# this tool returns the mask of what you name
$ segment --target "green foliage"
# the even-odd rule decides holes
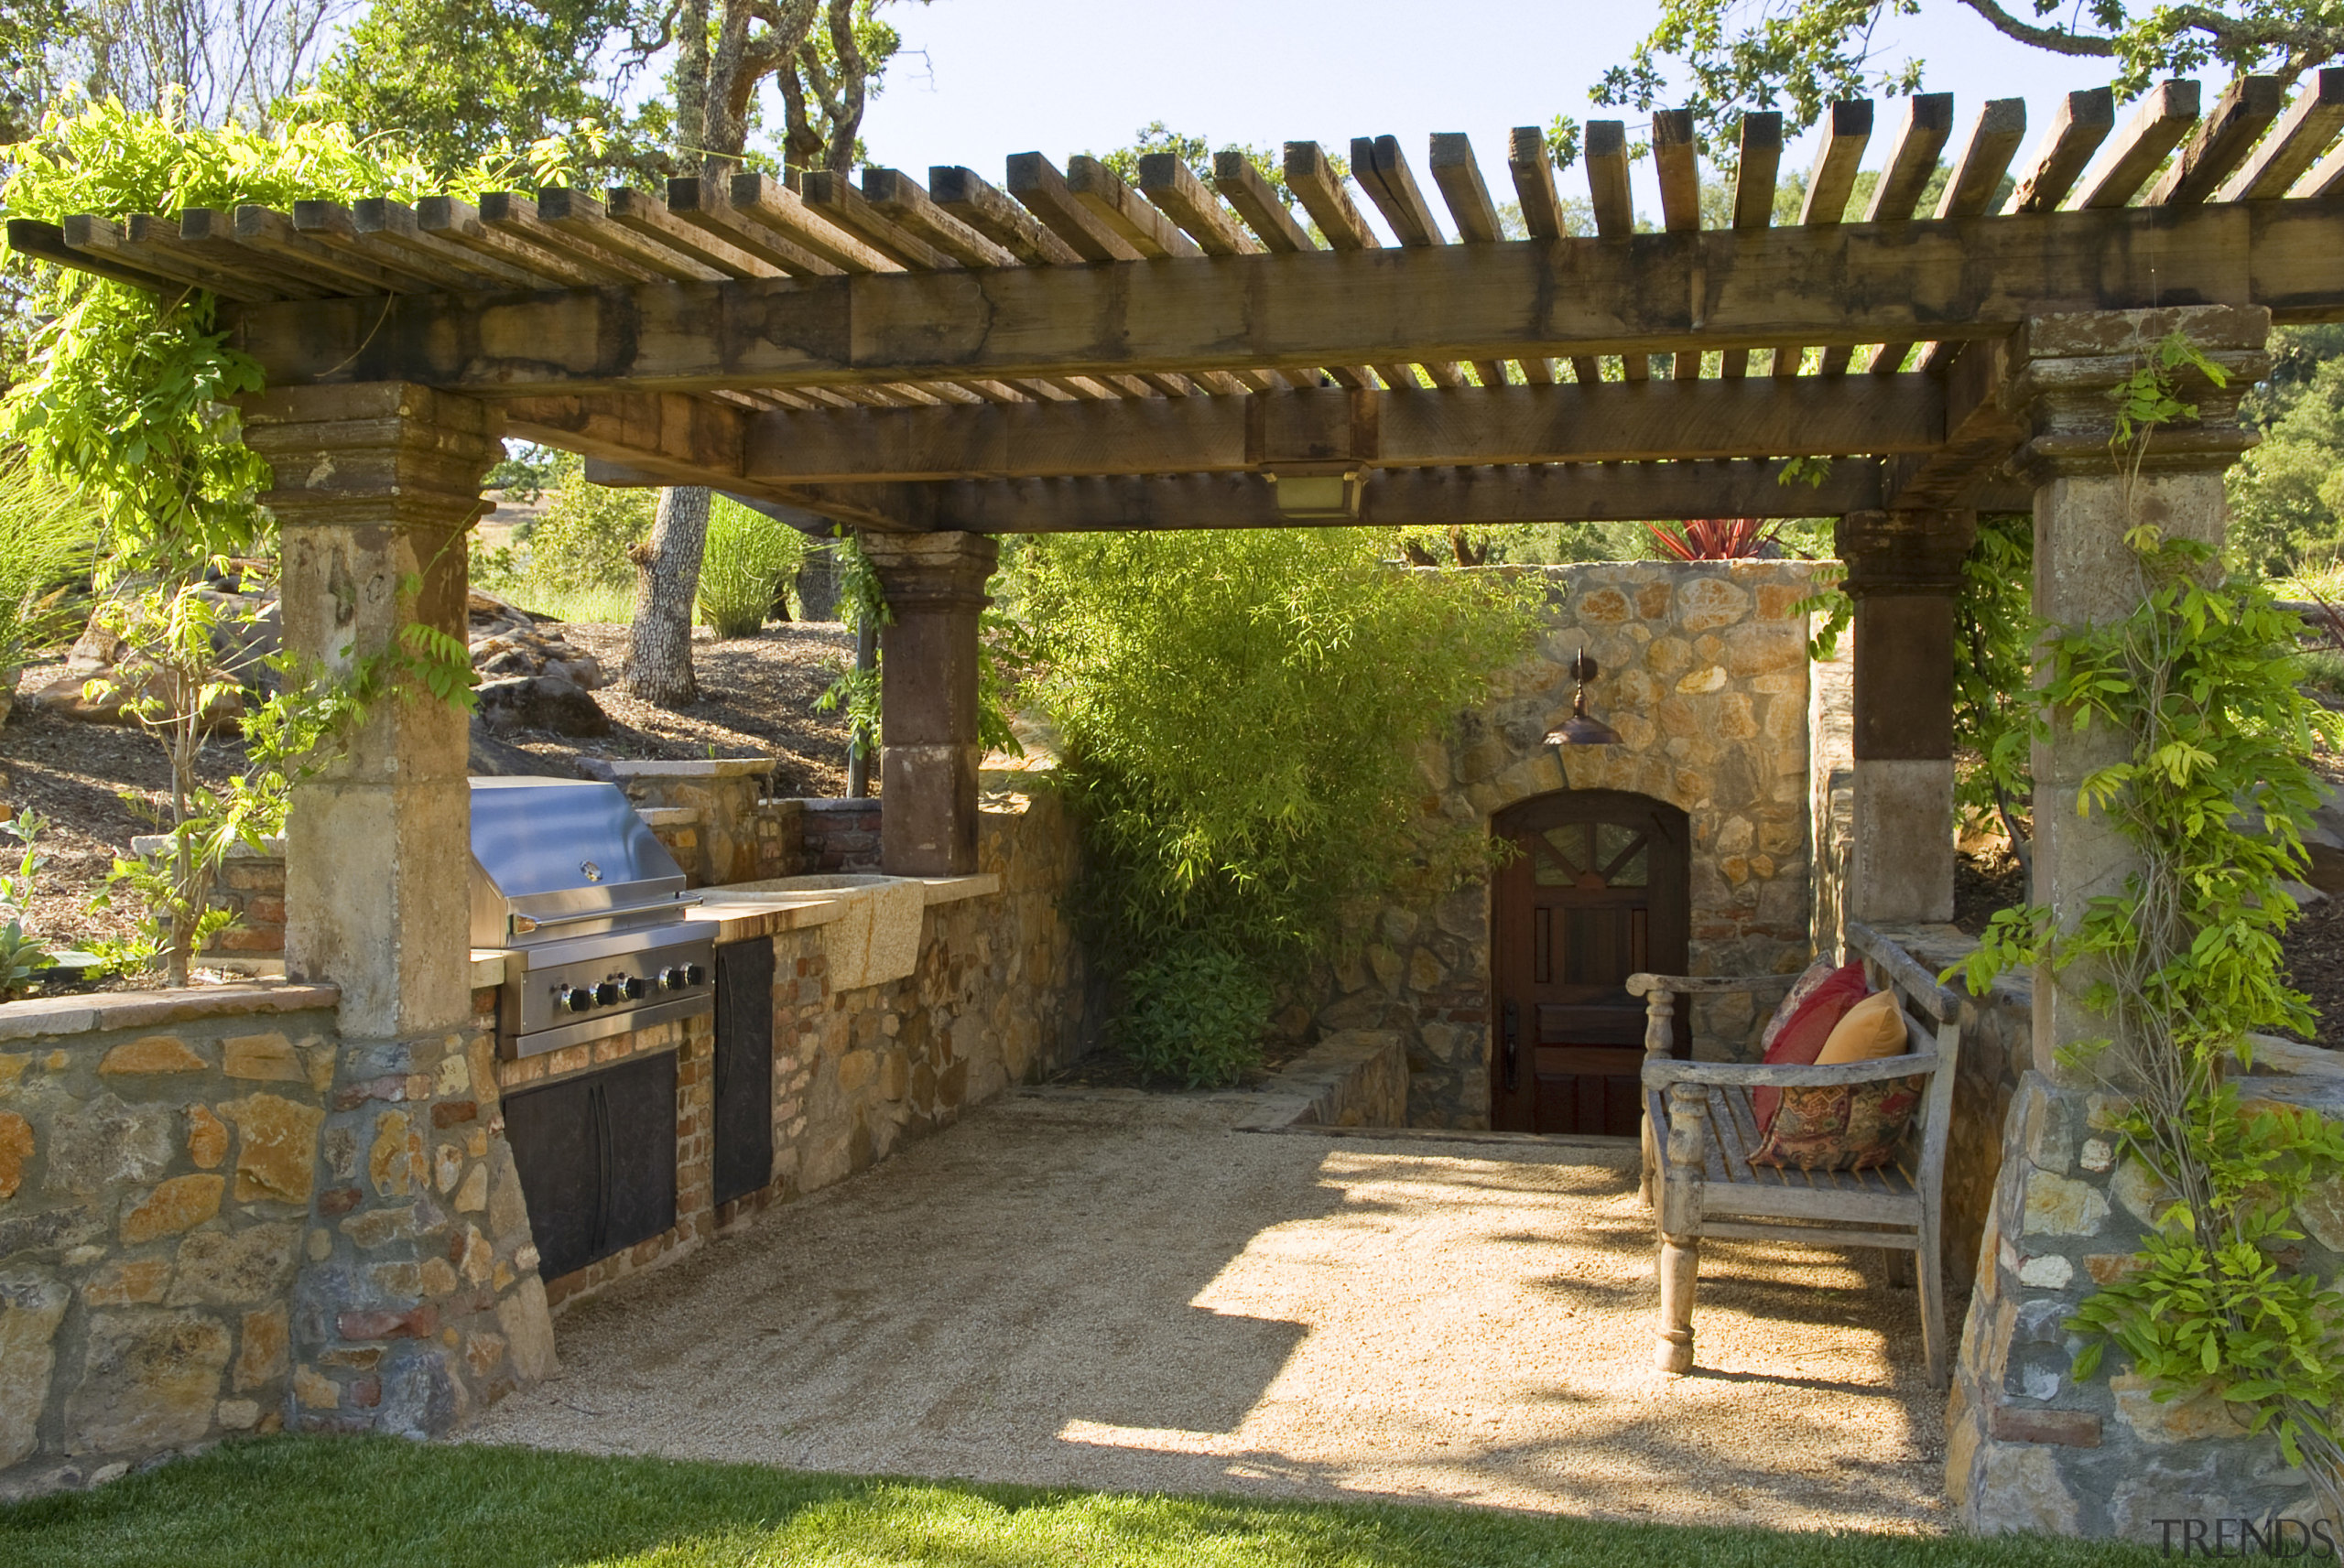
[[[1137,1068],[1153,1076],[1181,1081],[1190,1087],[1217,1087],[1233,1084],[1261,1061],[1260,1042],[1274,994],[1258,964],[1234,955],[1208,938],[1193,935],[1160,954],[1138,963],[1124,974],[1127,1004],[1112,1031],[1116,1049]]]
[[[2132,1271],[2090,1296],[2072,1325],[2122,1349],[2164,1400],[2209,1386],[2277,1435],[2291,1463],[2309,1458],[2332,1493],[2340,1476],[2337,1411],[2344,1405],[2344,1297],[2289,1267],[2279,1254],[2298,1238],[2292,1209],[2310,1184],[2344,1172],[2344,1131],[2309,1112],[2244,1110],[2225,1072],[2250,1055],[2252,1031],[2309,1028],[2308,1004],[2284,983],[2279,935],[2296,908],[2281,886],[2303,868],[2302,831],[2321,795],[2308,759],[2316,732],[2336,726],[2298,687],[2297,624],[2258,579],[2219,577],[2212,550],[2136,521],[2126,536],[2142,573],[2142,603],[2126,618],[2051,635],[2036,729],[2112,727],[2129,741],[2123,756],[2081,781],[2077,809],[2104,815],[2141,858],[2122,891],[2092,898],[2067,931],[2043,907],[1998,914],[1966,969],[1973,990],[2007,968],[2048,963],[2111,1027],[2110,1036],[2063,1050],[2069,1069],[2099,1071],[2129,1102],[2117,1129],[2124,1148],[2165,1189],[2164,1207]],[[2159,345],[2117,395],[2122,454],[2135,471],[2155,426],[2192,415],[2180,392],[2186,372],[2220,384],[2221,373],[2176,336]],[[2098,1368],[2097,1353],[2078,1360],[2078,1377]]]
[[[635,573],[628,551],[647,537],[655,518],[657,491],[604,487],[585,481],[583,458],[563,452],[557,456],[548,483],[556,497],[527,534],[527,562],[517,581],[525,589],[573,589],[589,586],[622,588],[632,584]]]
[[[893,619],[877,576],[856,537],[841,528],[831,548],[838,576],[837,605],[841,622],[857,630],[859,641],[866,626],[874,636]],[[871,755],[879,746],[881,719],[881,679],[875,657],[867,669],[850,664],[815,702],[818,712],[843,711],[847,719],[849,757]]]
[[[2250,394],[2241,416],[2259,426],[2263,439],[2232,469],[2227,489],[2231,509],[2230,542],[2244,563],[2271,576],[2284,576],[2313,561],[2333,561],[2344,542],[2344,358],[2338,355],[2342,344],[2328,342],[2325,354],[2280,353],[2272,382]],[[2344,336],[2334,329],[2295,330],[2297,344],[2316,332],[2327,340]]]
[[[103,518],[112,554],[179,563],[247,549],[266,524],[253,498],[266,484],[266,468],[242,445],[232,398],[260,387],[258,366],[229,348],[213,325],[210,295],[158,297],[110,282],[51,270],[37,303],[50,319],[36,336],[37,366],[0,404],[0,422],[23,446],[36,471],[75,484]],[[34,139],[0,149],[0,163],[14,169],[1,195],[11,215],[56,222],[70,212],[163,212],[259,203],[284,210],[298,200],[368,194],[411,195],[423,185],[423,170],[331,122],[297,113],[272,133],[192,124],[179,108],[136,114],[106,99],[49,115]]]
[[[2035,626],[2032,611],[2033,523],[2032,514],[1980,514],[1977,538],[1963,563],[1960,587],[1955,597],[1955,736],[1964,753],[1957,775],[1957,804],[1970,811],[2000,811],[2014,845],[2024,844],[2016,818],[2032,798],[2031,746],[2035,708],[2030,696]]]
[[[1013,599],[1032,636],[1036,667],[1026,689],[1054,719],[1067,751],[1059,778],[1082,823],[1087,852],[1082,918],[1109,972],[1131,973],[1163,956],[1210,945],[1252,965],[1266,981],[1303,957],[1339,946],[1348,901],[1448,880],[1486,849],[1480,834],[1425,818],[1415,755],[1526,647],[1533,622],[1527,591],[1500,573],[1397,572],[1384,563],[1385,537],[1372,529],[1062,535],[1034,542],[1018,557]]]
[[[77,492],[49,475],[28,471],[21,461],[0,462],[0,673],[15,671],[36,652],[71,634],[84,606],[82,591],[92,568],[98,523]]]
[[[39,833],[49,825],[28,808],[0,824],[0,830],[17,841],[22,848],[14,871],[0,871],[0,914],[5,914],[5,925],[0,927],[0,1000],[12,1000],[28,991],[53,957],[43,939],[25,926],[27,913],[48,860],[36,848]]]
[[[726,497],[713,496],[698,589],[699,618],[723,639],[754,635],[762,626],[775,600],[805,557],[807,536],[794,528],[767,518]]]
[[[1733,0],[1664,0],[1659,18],[1625,65],[1606,69],[1594,90],[1595,102],[1648,110],[1661,103],[1695,109],[1705,137],[1716,147],[1729,147],[1742,110],[1784,108],[1786,131],[1796,134],[1813,124],[1830,102],[1884,92],[1891,96],[1920,91],[1926,66],[1920,59],[1890,59],[1883,53],[1896,18],[1919,15],[1922,0],[1786,0],[1753,6]],[[2289,0],[2215,0],[2187,6],[2103,0],[2053,16],[2052,0],[2036,0],[2031,21],[2017,8],[1972,2],[1969,8],[2013,41],[2067,56],[2101,59],[2121,98],[2133,97],[2161,77],[2189,75],[2212,63],[2227,75],[2270,70],[2290,78],[2344,51],[2344,29],[2328,8]]]

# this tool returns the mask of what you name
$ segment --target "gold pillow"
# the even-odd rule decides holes
[[[1816,1060],[1818,1065],[1854,1063],[1905,1054],[1908,1029],[1894,990],[1874,993],[1850,1009],[1834,1027]]]

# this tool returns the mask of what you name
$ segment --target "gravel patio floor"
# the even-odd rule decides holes
[[[1651,1370],[1654,1249],[1631,1146],[1233,1131],[1244,1098],[1046,1090],[1016,1092],[872,1170],[563,1315],[556,1325],[563,1375],[491,1411],[467,1437],[585,1451],[764,1462],[800,1468],[1124,1489],[1415,1499],[1673,1522],[1933,1531],[1944,1527],[1942,1400],[1924,1385],[1913,1292],[1890,1286],[1880,1257],[1740,1242],[1706,1248],[1697,1323],[1701,1370],[1677,1380]]]

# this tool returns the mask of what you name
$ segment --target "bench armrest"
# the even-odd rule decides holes
[[[1690,1062],[1648,1055],[1642,1066],[1642,1083],[1647,1090],[1662,1090],[1676,1083],[1720,1087],[1803,1088],[1843,1086],[1934,1074],[1943,1065],[1939,1055],[1935,1052],[1827,1065],[1808,1065]]]
[[[1725,993],[1759,990],[1772,988],[1787,989],[1798,979],[1798,974],[1773,974],[1758,976],[1703,977],[1669,976],[1640,972],[1629,976],[1624,987],[1632,995],[1645,996],[1661,991],[1684,995]]]

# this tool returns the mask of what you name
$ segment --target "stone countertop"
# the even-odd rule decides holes
[[[340,990],[333,985],[256,982],[223,986],[125,991],[34,999],[0,1004],[0,1041],[14,1041],[158,1026],[213,1017],[285,1013],[337,1007]]]

